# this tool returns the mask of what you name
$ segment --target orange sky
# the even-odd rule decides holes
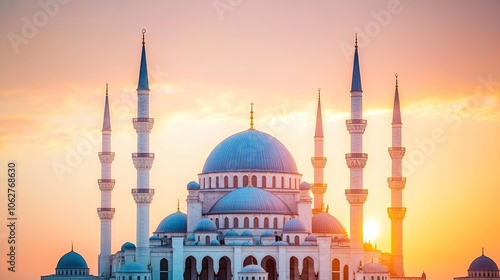
[[[365,220],[371,220],[380,226],[380,235],[373,242],[384,251],[390,251],[390,225],[386,210],[391,201],[386,179],[390,173],[390,124],[395,72],[399,74],[403,124],[403,142],[407,149],[404,171],[408,183],[403,195],[408,212],[404,222],[404,245],[405,267],[408,275],[420,275],[424,269],[430,279],[450,279],[454,276],[464,276],[471,261],[480,254],[484,245],[486,254],[500,264],[499,218],[500,100],[500,2],[496,1],[272,1],[149,1],[146,5],[133,1],[72,1],[66,0],[4,1],[0,2],[0,181],[0,221],[6,225],[6,165],[11,159],[18,163],[18,261],[16,274],[8,272],[6,267],[7,231],[5,226],[0,226],[0,279],[35,279],[53,272],[59,258],[75,243],[75,250],[85,257],[93,274],[97,273],[97,256],[99,252],[99,221],[96,210],[101,200],[96,180],[100,177],[99,152],[105,85],[109,81],[115,160],[113,164],[113,177],[117,182],[112,196],[116,213],[113,223],[113,251],[117,251],[125,240],[135,242],[135,204],[129,190],[135,187],[135,170],[129,155],[135,151],[136,137],[131,122],[136,113],[136,92],[142,27],[147,29],[146,42],[151,92],[151,115],[156,120],[151,136],[151,151],[156,153],[150,185],[157,190],[151,208],[151,232],[161,219],[175,210],[178,198],[185,213],[185,183],[196,179],[210,151],[227,136],[248,128],[249,102],[255,102],[255,127],[276,137],[290,150],[305,181],[312,182],[313,136],[317,88],[322,87],[326,165],[325,178],[328,188],[325,199],[330,206],[330,212],[349,228],[349,208],[343,192],[348,187],[349,173],[343,155],[349,151],[349,135],[345,127],[349,112],[353,36],[358,31],[365,114],[368,124],[363,148],[369,155],[364,178],[369,194],[365,207]],[[65,166],[66,173],[57,172],[55,166]]]

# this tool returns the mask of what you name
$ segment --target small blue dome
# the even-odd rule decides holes
[[[195,241],[195,236],[196,235],[193,234],[189,235],[189,236],[186,241]]]
[[[147,273],[149,272],[146,266],[138,262],[134,261],[126,264],[118,271],[121,273]]]
[[[262,237],[274,237],[275,235],[273,231],[267,230],[263,232],[261,236]]]
[[[219,246],[220,244],[221,243],[217,240],[211,240],[210,243],[211,246]]]
[[[285,223],[283,227],[283,232],[298,232],[307,233],[308,231],[306,227],[302,221],[296,218],[292,218]]]
[[[85,260],[81,255],[77,253],[72,250],[61,257],[57,264],[56,270],[57,269],[89,269]]]
[[[305,241],[311,242],[315,242],[317,241],[317,237],[313,234],[309,234],[305,239]]]
[[[241,273],[266,273],[266,272],[262,267],[258,265],[251,264],[242,268]]]
[[[214,222],[211,220],[207,218],[204,218],[199,221],[194,230],[194,232],[217,232],[217,228]]]
[[[161,240],[161,238],[155,235],[151,236],[149,239],[150,241],[154,241]]]
[[[487,271],[499,271],[497,264],[490,258],[484,255],[481,255],[481,256],[475,259],[471,264],[468,271],[482,271],[480,272]]]
[[[250,129],[235,134],[227,138],[215,147],[208,157],[203,168],[202,173],[217,172],[233,172],[237,171],[250,172],[273,172],[298,173],[296,165],[294,160],[290,153],[282,143],[272,136],[266,133],[254,129]]]
[[[136,248],[136,247],[133,243],[129,242],[125,242],[121,247],[121,251],[126,251],[124,250],[130,249],[135,250]]]
[[[237,232],[233,230],[228,230],[230,231],[226,232],[225,237],[237,237],[239,236]]]
[[[311,188],[310,184],[309,183],[304,181],[305,182],[300,183],[299,188],[301,190],[310,190]]]
[[[188,183],[187,186],[187,190],[198,190],[200,189],[200,185],[196,182],[194,181],[192,181]]]
[[[289,244],[287,242],[283,241],[278,241],[274,242],[270,245],[279,246],[288,246]]]
[[[241,237],[253,237],[253,234],[248,230],[246,230],[242,232]]]
[[[312,217],[312,232],[315,233],[338,234],[345,234],[345,230],[341,223],[333,216],[328,213],[325,212],[321,212],[316,214]]]
[[[254,214],[279,214],[294,215],[290,209],[280,198],[265,190],[257,187],[248,186],[246,187],[236,189],[226,194],[215,203],[209,211],[208,214],[239,214],[243,213]]]
[[[173,213],[164,218],[159,224],[155,232],[156,233],[186,233],[187,231],[187,215],[184,213],[178,211],[178,212]]]

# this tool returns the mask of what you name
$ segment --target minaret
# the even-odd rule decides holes
[[[350,234],[351,246],[354,250],[355,257],[352,260],[351,267],[356,268],[361,260],[363,262],[363,206],[369,191],[363,188],[363,168],[365,167],[367,159],[367,154],[363,152],[362,138],[367,124],[366,120],[362,119],[362,90],[358,55],[357,38],[356,36],[353,70],[351,92],[351,119],[346,120],[346,125],[351,137],[350,149],[350,153],[346,154],[346,161],[347,165],[350,170],[350,188],[345,190],[345,194],[350,206]]]
[[[391,239],[392,263],[391,276],[404,277],[403,256],[403,221],[406,212],[406,208],[402,206],[402,192],[405,187],[406,178],[402,177],[402,159],[405,153],[405,149],[402,145],[402,128],[399,97],[398,88],[398,75],[396,74],[396,81],[394,103],[392,125],[392,147],[389,148],[389,153],[392,160],[392,177],[388,177],[388,184],[391,191],[391,207],[388,208],[388,214],[391,221]]]
[[[149,235],[149,216],[150,204],[154,195],[154,189],[149,189],[150,176],[149,172],[152,166],[154,159],[154,153],[149,153],[149,136],[155,119],[149,117],[149,88],[146,59],[144,35],[147,30],[143,29],[142,52],[141,57],[139,77],[137,92],[138,96],[138,117],[133,119],[133,124],[137,134],[137,153],[132,154],[133,162],[137,171],[137,188],[132,189],[132,194],[136,203],[137,207],[136,242],[136,260],[147,266],[150,262]]]
[[[106,92],[104,113],[102,133],[102,151],[98,153],[101,164],[101,179],[98,179],[98,183],[101,193],[101,207],[97,209],[98,214],[101,221],[100,244],[99,267],[98,265],[99,276],[109,277],[111,269],[110,257],[111,255],[111,230],[112,220],[116,209],[111,208],[111,194],[115,184],[115,180],[111,178],[111,164],[114,159],[114,152],[111,152],[111,131],[110,116],[108,94],[108,84],[106,84]]]
[[[323,194],[326,192],[327,184],[323,183],[323,176],[324,168],[326,164],[327,158],[323,156],[323,151],[324,145],[323,141],[324,137],[323,132],[322,118],[321,107],[321,89],[318,89],[318,99],[317,112],[315,132],[314,141],[314,157],[310,158],[314,169],[314,184],[312,184],[311,188],[314,198],[313,214],[315,214],[323,211]]]

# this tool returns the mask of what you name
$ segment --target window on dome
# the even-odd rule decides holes
[[[215,224],[218,229],[219,227],[219,218],[216,218],[215,220]]]
[[[295,245],[299,245],[300,241],[299,241],[300,239],[299,240],[299,236],[296,235],[294,238],[294,243]]]
[[[276,229],[278,228],[278,220],[279,219],[275,218],[273,220],[273,228]]]
[[[259,228],[259,219],[256,217],[255,216],[253,223],[254,223],[253,227],[255,228]]]
[[[237,188],[238,186],[238,178],[239,177],[235,176],[233,178],[233,188]]]
[[[264,175],[262,178],[262,188],[267,188],[266,179],[266,178]]]
[[[205,244],[208,245],[210,244],[210,236],[206,235],[205,238]]]
[[[225,217],[224,222],[224,228],[227,228],[225,229],[229,228],[229,221],[228,217]]]
[[[239,221],[237,217],[235,217],[233,223],[233,227],[235,228],[239,228]]]
[[[224,188],[228,188],[229,186],[229,180],[228,176],[225,176],[224,179]]]
[[[243,186],[248,186],[249,180],[248,181],[248,176],[244,175],[246,176],[243,176]]]
[[[290,177],[289,179],[288,188],[292,188],[292,181]]]
[[[269,228],[269,220],[266,216],[264,219],[264,228],[267,229]]]
[[[282,175],[281,180],[281,186],[279,187],[284,188],[285,183],[284,182],[284,178]]]
[[[219,188],[219,177],[216,177],[216,188]]]
[[[212,178],[211,177],[207,178],[209,179],[208,182],[208,188],[212,188]]]
[[[244,223],[243,227],[245,228],[249,228],[250,227],[249,222],[249,218],[247,217],[244,218]]]
[[[206,182],[206,178],[203,178],[203,188],[206,188],[205,184]]]
[[[276,178],[274,175],[272,178],[272,188],[276,188]]]
[[[258,187],[257,186],[257,177],[256,176],[252,176],[251,183],[252,181],[252,186]]]

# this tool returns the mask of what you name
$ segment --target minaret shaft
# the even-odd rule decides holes
[[[324,182],[324,169],[327,160],[324,156],[324,141],[322,121],[321,107],[320,90],[318,90],[318,104],[317,111],[316,126],[314,140],[314,156],[311,160],[314,170],[314,184],[311,185],[311,190],[313,194],[313,199],[314,203],[313,208],[313,214],[315,214],[323,211],[323,196],[326,191],[327,186]]]

